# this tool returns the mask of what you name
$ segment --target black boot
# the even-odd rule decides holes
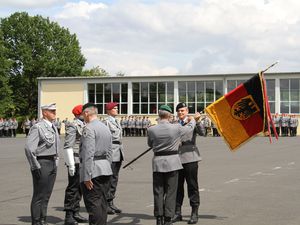
[[[108,201],[107,212],[107,214],[112,215],[114,215],[116,213],[112,207],[112,201]]]
[[[79,212],[74,212],[73,217],[78,223],[88,223],[89,222],[88,219],[87,219],[79,214]]]
[[[66,211],[64,225],[78,225],[78,224],[74,217],[73,216],[73,212],[71,211]]]
[[[46,217],[42,217],[44,218],[41,218],[41,220],[40,224],[43,225],[48,225],[48,223],[46,221]]]
[[[172,220],[172,218],[170,217],[164,217],[164,225],[173,225]]]
[[[180,221],[182,221],[181,208],[181,207],[176,206],[175,213],[174,217],[172,218],[172,222],[175,222],[173,223]]]
[[[122,210],[115,206],[112,200],[110,203],[109,201],[110,207],[111,208],[113,209],[115,213],[121,213],[122,211]]]
[[[192,206],[192,210],[190,220],[189,219],[188,224],[196,224],[198,221],[198,208],[199,208],[198,206],[194,206],[193,208]]]
[[[157,216],[156,219],[156,225],[164,225],[163,221],[163,217],[161,216]]]

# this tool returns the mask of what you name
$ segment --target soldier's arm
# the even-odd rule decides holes
[[[111,145],[110,143],[109,148],[106,154],[106,158],[110,163],[111,165],[112,163],[112,153],[113,155],[112,150],[112,137],[111,135],[109,142],[110,140]]]
[[[71,123],[67,125],[66,128],[65,138],[64,149],[73,148],[74,145],[76,140],[76,126],[73,124]]]
[[[153,148],[153,140],[151,136],[152,136],[151,129],[148,129],[148,133],[147,142],[149,147]]]
[[[83,173],[83,179],[84,181],[88,181],[92,179],[92,170],[93,160],[95,152],[95,134],[92,130],[87,127],[85,127],[83,132],[82,145],[82,167],[84,172]]]
[[[36,153],[39,141],[39,132],[38,125],[37,127],[36,125],[31,128],[28,136],[26,141],[25,148],[25,153],[31,168],[31,170],[40,169],[41,167],[36,157]]]
[[[180,126],[178,123],[179,128],[180,136],[184,136],[187,132],[193,131],[195,128],[196,123],[193,117],[190,117],[189,119],[190,121],[186,124],[184,126]]]

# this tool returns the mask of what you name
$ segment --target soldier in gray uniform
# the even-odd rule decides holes
[[[84,223],[89,221],[79,214],[80,206],[80,201],[82,197],[82,193],[80,188],[79,169],[79,153],[80,141],[84,124],[83,120],[81,116],[82,110],[82,105],[78,105],[73,108],[72,112],[75,117],[72,122],[65,123],[66,127],[65,139],[64,148],[64,157],[65,163],[68,169],[68,185],[65,191],[64,209],[66,213],[65,216],[65,225],[77,225],[79,221],[79,223]]]
[[[117,187],[119,177],[119,173],[124,156],[122,141],[122,129],[120,123],[116,118],[118,114],[118,103],[112,102],[106,104],[106,111],[108,115],[108,116],[104,122],[109,129],[112,135],[112,164],[111,166],[113,174],[110,179],[110,188],[108,192],[108,199],[107,197],[108,205],[108,211],[107,209],[108,214],[113,214],[122,212],[114,203],[115,195]]]
[[[288,132],[289,120],[290,118],[286,115],[288,114],[282,114],[281,121],[281,130],[282,136],[288,136]]]
[[[86,208],[89,215],[89,225],[105,225],[107,218],[107,194],[109,186],[110,177],[112,174],[111,166],[112,156],[112,138],[110,130],[97,118],[98,111],[96,105],[92,103],[86,103],[82,109],[82,114],[87,125],[84,127],[81,139],[81,145],[79,154],[80,160],[80,179],[83,196]]]
[[[9,137],[9,133],[10,125],[9,119],[4,119],[4,130],[3,128],[4,132],[4,136],[6,137]]]
[[[28,136],[31,125],[31,122],[27,116],[25,120],[26,121],[24,121],[22,126],[25,132],[27,138],[27,136]]]
[[[4,123],[3,118],[0,118],[0,137],[3,137],[3,135]]]
[[[17,122],[16,118],[12,118],[11,125],[11,129],[12,137],[16,137],[16,131],[18,127],[18,120]]]
[[[41,106],[43,120],[32,127],[27,138],[25,148],[25,153],[29,163],[32,175],[33,183],[33,195],[31,203],[31,211],[32,225],[42,225],[46,224],[47,208],[48,204],[56,178],[58,162],[58,158],[59,138],[57,130],[52,123],[55,119],[56,113],[56,103]]]
[[[180,124],[171,124],[169,120],[172,112],[171,108],[167,105],[162,105],[159,110],[159,121],[158,125],[153,126],[148,129],[148,145],[153,149],[154,155],[152,162],[153,178],[154,211],[154,216],[156,216],[157,225],[172,225],[172,219],[175,213],[176,196],[178,180],[178,170],[183,169],[178,152],[178,148],[182,138],[186,132],[193,132],[195,125],[195,121],[191,116],[191,121],[185,126],[180,126]]]
[[[297,134],[298,119],[297,119],[295,115],[291,115],[290,118],[289,127],[290,125],[290,136],[296,136]]]
[[[275,128],[278,135],[279,137],[280,133],[280,124],[281,126],[280,122],[281,124],[280,116],[279,118],[278,113],[276,113],[274,117],[273,123],[274,123]]]
[[[58,132],[60,136],[61,124],[62,124],[59,118],[57,118],[55,122],[54,123],[54,124],[56,127],[58,131]]]
[[[183,203],[184,195],[184,182],[187,181],[188,196],[190,201],[190,205],[192,209],[190,220],[189,219],[188,224],[196,224],[198,221],[198,210],[200,203],[199,189],[198,182],[198,161],[201,161],[200,153],[196,145],[196,134],[203,135],[201,127],[199,122],[197,122],[195,129],[185,134],[182,140],[182,146],[179,147],[179,155],[182,163],[183,169],[179,171],[178,186],[176,202],[175,215],[172,222],[180,221],[182,220],[181,209]],[[179,103],[176,107],[177,114],[180,125],[184,126],[188,117],[188,106],[184,103]],[[197,112],[195,117],[200,118],[200,113]]]

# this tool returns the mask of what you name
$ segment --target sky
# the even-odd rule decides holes
[[[239,73],[254,73],[264,69],[274,62],[280,62],[268,72],[300,72],[300,1],[296,0],[162,0],[50,0],[0,0],[0,17],[7,17],[15,12],[25,11],[33,16],[38,14],[49,18],[77,35],[83,53],[87,60],[85,68],[88,69],[99,66],[113,75],[121,71],[127,75],[177,75]]]

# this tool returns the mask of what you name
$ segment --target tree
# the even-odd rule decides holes
[[[1,30],[0,31],[0,103],[1,101],[0,108],[0,117],[4,117],[11,116],[14,110],[14,106],[12,100],[12,91],[9,85],[9,81],[8,76],[10,65],[9,60],[5,59],[6,50],[4,46],[3,37]]]
[[[21,115],[36,115],[37,111],[37,102],[38,96],[37,81],[36,77],[48,77],[77,76],[81,75],[82,69],[85,64],[85,59],[81,52],[78,40],[75,34],[70,34],[69,30],[59,26],[58,24],[40,16],[29,16],[26,12],[15,13],[8,17],[1,20],[0,29],[2,30],[4,39],[4,45],[7,50],[6,58],[12,62],[9,77],[9,82],[13,89],[13,100],[16,106],[17,113]]]
[[[95,66],[97,67],[93,67],[92,69],[85,70],[82,72],[82,76],[89,76],[87,77],[95,76],[108,77],[109,75],[109,73],[102,68],[98,67],[100,66]]]

